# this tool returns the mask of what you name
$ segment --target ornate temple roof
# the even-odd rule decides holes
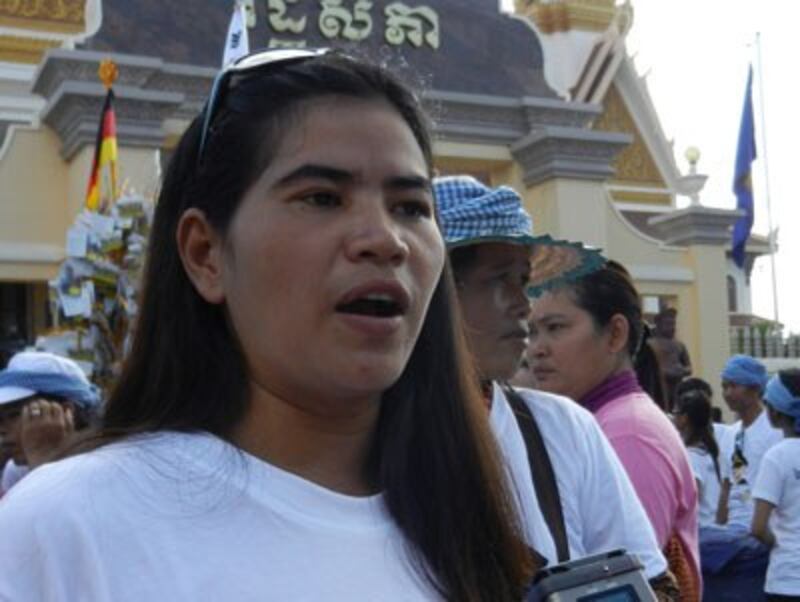
[[[426,88],[451,92],[517,97],[556,98],[544,79],[542,49],[534,29],[524,20],[499,12],[498,0],[421,0],[405,3],[388,0],[360,0],[344,3],[339,0],[254,0],[255,22],[249,29],[250,48],[284,45],[343,47],[371,57],[383,57],[420,75]],[[220,64],[232,3],[219,0],[182,0],[176,3],[157,0],[103,0],[103,25],[82,47],[91,50],[160,57],[166,62],[216,67]]]

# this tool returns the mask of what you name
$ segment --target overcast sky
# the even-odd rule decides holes
[[[731,188],[738,130],[749,62],[757,69],[755,34],[760,31],[764,104],[759,93],[757,72],[754,82],[758,160],[753,164],[756,213],[754,231],[766,235],[768,231],[763,157],[767,156],[773,226],[779,226],[779,252],[776,260],[780,319],[793,332],[800,333],[800,207],[800,198],[794,181],[800,173],[800,163],[796,149],[800,141],[797,104],[789,90],[795,89],[800,57],[800,35],[797,30],[800,2],[790,0],[633,0],[634,24],[626,42],[640,74],[647,74],[647,83],[667,137],[674,140],[675,156],[682,171],[689,169],[683,154],[688,146],[697,146],[702,154],[697,170],[708,175],[709,179],[701,195],[701,203],[733,209],[735,201]],[[753,277],[753,310],[763,317],[773,317],[772,284],[769,258],[757,261]],[[761,127],[761,110],[766,117],[766,128]]]

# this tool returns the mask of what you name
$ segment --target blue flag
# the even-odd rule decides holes
[[[754,130],[754,118],[752,100],[752,67],[749,68],[748,77],[739,132],[734,175],[733,190],[737,200],[737,209],[742,210],[746,213],[737,220],[734,226],[732,242],[732,255],[734,261],[741,269],[744,265],[746,243],[750,235],[754,219],[754,200],[752,187],[751,166],[756,157],[756,150]]]

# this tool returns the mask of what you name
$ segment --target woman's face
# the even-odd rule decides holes
[[[681,411],[676,411],[673,416],[673,421],[675,425],[679,432],[683,435],[687,435],[689,431],[690,425],[689,419],[687,415]]]
[[[507,380],[515,373],[522,359],[527,343],[530,302],[524,291],[530,272],[530,249],[522,245],[502,243],[485,243],[477,245],[473,262],[460,277],[458,294],[470,348],[475,358],[481,377],[488,380]]]
[[[336,404],[358,398],[374,399],[399,378],[414,347],[445,258],[444,244],[434,219],[434,205],[426,160],[408,125],[389,105],[374,101],[332,98],[313,101],[282,138],[273,161],[246,193],[225,237],[221,276],[221,296],[247,362],[252,384],[284,399],[311,404]]]
[[[565,290],[544,293],[532,303],[530,340],[527,352],[527,358],[536,388],[549,392],[563,395],[578,400],[613,374],[619,366],[619,335],[613,327],[597,329],[591,315],[575,303],[570,292]]]

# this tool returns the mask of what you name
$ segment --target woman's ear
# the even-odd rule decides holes
[[[216,304],[221,304],[225,300],[223,281],[223,241],[215,229],[208,221],[204,213],[195,207],[184,212],[179,221],[176,233],[176,241],[181,261],[188,277],[199,295],[209,303]]]
[[[607,328],[609,335],[609,351],[616,354],[627,350],[630,327],[627,318],[621,314],[615,314],[612,317]]]

